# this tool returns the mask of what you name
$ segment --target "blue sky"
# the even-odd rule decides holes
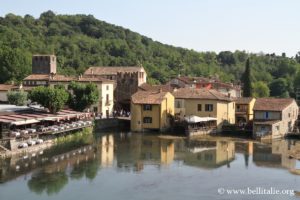
[[[4,16],[8,13],[13,13],[19,15],[29,14],[37,17],[44,11],[51,10],[58,14],[91,14],[101,20],[114,24],[125,27],[149,37],[153,39],[164,43],[196,50],[201,51],[245,50],[249,52],[262,52],[270,53],[274,52],[278,54],[285,52],[290,56],[294,56],[300,49],[300,11],[300,0],[146,0],[106,0],[108,1],[97,0],[0,0],[0,15]]]

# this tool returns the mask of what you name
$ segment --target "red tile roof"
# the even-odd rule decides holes
[[[139,91],[132,95],[131,99],[134,104],[159,104],[164,100],[166,95],[169,92],[146,91]]]
[[[237,104],[248,104],[255,98],[253,97],[241,97],[237,98],[234,100],[236,103]]]
[[[283,110],[295,101],[293,98],[258,98],[255,103],[253,110],[264,111],[281,111]]]
[[[23,79],[26,81],[40,81],[59,82],[69,82],[73,81],[84,82],[114,82],[112,81],[104,78],[96,77],[88,77],[84,76],[80,77],[68,76],[57,74],[53,75],[47,74],[32,74]]]
[[[213,88],[216,89],[224,88],[229,89],[233,89],[240,90],[240,86],[239,85],[235,85],[231,83],[225,83],[220,81],[219,79],[215,78],[197,77],[179,76],[181,77],[176,77],[176,79],[180,80],[185,83],[188,84],[198,84],[196,83],[205,84],[212,84]]]
[[[6,84],[0,84],[0,91],[7,91],[11,90],[14,85]]]
[[[145,91],[158,91],[162,90],[164,92],[171,92],[173,91],[173,87],[170,85],[151,85],[147,83],[145,83],[139,86],[139,88],[140,90]]]
[[[94,67],[90,67],[83,73],[86,75],[115,75],[119,72],[124,73],[128,72],[127,73],[139,72],[144,69],[142,68],[144,67],[134,66],[92,66]]]
[[[215,90],[211,89],[211,90],[203,88],[199,89],[193,88],[179,88],[181,89],[174,90],[173,94],[175,98],[182,99],[199,99],[214,100],[229,101],[233,101],[232,99],[225,95]]]
[[[84,76],[77,79],[78,82],[105,82],[114,83],[114,81],[112,80],[107,79],[99,77],[86,77]]]

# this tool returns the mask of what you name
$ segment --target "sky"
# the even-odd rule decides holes
[[[4,16],[9,13],[23,16],[29,14],[37,18],[43,12],[51,10],[57,14],[91,14],[98,19],[120,26],[127,28],[158,41],[163,43],[195,50],[198,51],[214,51],[218,52],[228,50],[232,51],[239,50],[244,50],[248,52],[259,53],[259,52],[280,54],[284,52],[289,56],[294,56],[300,49],[300,11],[300,0],[105,0],[0,0],[0,16]]]

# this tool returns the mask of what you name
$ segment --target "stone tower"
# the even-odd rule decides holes
[[[33,55],[32,60],[32,74],[56,74],[56,56],[54,55]]]

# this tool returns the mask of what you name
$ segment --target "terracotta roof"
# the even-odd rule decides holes
[[[253,97],[238,97],[240,98],[236,98],[234,101],[238,104],[248,104],[255,98]]]
[[[173,93],[174,97],[180,99],[201,99],[214,100],[229,101],[233,101],[232,99],[225,95],[215,90],[211,89],[211,90],[203,88],[199,89],[193,88],[182,88],[175,90]]]
[[[216,79],[203,77],[191,77],[185,76],[181,76],[176,78],[188,84],[192,84],[196,82],[197,83],[208,82],[212,82],[216,81]]]
[[[5,84],[0,84],[0,91],[7,91],[11,90],[11,88],[15,85]]]
[[[231,83],[225,83],[220,81],[219,79],[215,78],[197,77],[179,76],[181,77],[176,77],[176,79],[180,80],[187,84],[193,84],[197,83],[204,84],[212,84],[213,88],[215,89],[226,88],[231,89],[235,89],[240,90],[240,86],[239,85],[235,85]]]
[[[294,98],[258,98],[255,103],[253,110],[270,111],[281,111],[285,109],[287,107],[296,100],[292,99]]]
[[[109,82],[113,83],[115,81],[99,77],[88,77],[84,76],[77,79],[78,82]]]
[[[30,80],[49,80],[49,75],[45,74],[32,74],[28,76],[24,79],[25,81]]]
[[[63,81],[67,82],[76,80],[76,78],[74,77],[62,75],[56,74],[53,76],[50,75],[49,77],[49,81],[61,81],[65,82]]]
[[[23,80],[28,81],[26,80],[37,81],[70,81],[75,80],[75,77],[68,76],[56,74],[55,75],[45,74],[32,74],[28,76]]]
[[[212,82],[213,88],[218,89],[223,88],[230,89],[241,90],[241,86],[239,85],[235,85],[231,83],[226,83],[218,81],[214,82]]]
[[[140,91],[141,90],[146,91],[158,91],[162,90],[164,92],[171,92],[173,91],[173,87],[170,85],[151,85],[147,83],[145,83],[139,86]]]
[[[133,103],[138,104],[159,104],[163,101],[165,97],[168,92],[162,92],[144,91],[139,91],[132,95],[131,100]]]
[[[90,67],[83,73],[86,75],[116,75],[118,72],[125,73],[127,72],[128,73],[138,72],[142,70],[143,68],[144,67],[134,66],[92,66],[94,67]]]
[[[62,82],[69,82],[73,81],[84,82],[113,82],[112,80],[104,79],[106,78],[94,77],[89,77],[83,76],[79,78],[77,77],[72,76],[68,76],[57,74],[53,75],[53,76],[49,74],[31,74],[24,79],[25,81],[29,80],[34,81],[44,81],[57,82],[55,81]]]

